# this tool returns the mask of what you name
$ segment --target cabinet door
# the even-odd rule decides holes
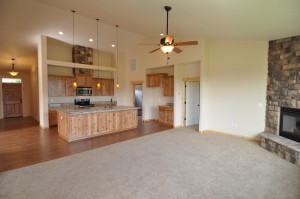
[[[90,87],[92,87],[93,83],[92,77],[90,75],[86,75],[85,78],[85,86]]]
[[[108,96],[114,96],[114,79],[109,79],[108,82]]]
[[[76,88],[73,87],[73,83],[75,80],[75,78],[73,77],[66,77],[66,96],[75,96],[76,94]]]
[[[102,85],[100,81],[101,80],[97,78],[93,78],[95,79],[92,79],[92,92],[93,96],[99,96],[100,94],[100,90],[102,86]],[[97,83],[99,82],[100,82],[100,88],[99,90],[97,87]]]
[[[55,125],[57,125],[57,111],[54,109],[49,109],[49,124],[50,126]]]
[[[164,96],[174,96],[174,76],[167,76],[163,77],[163,86]]]
[[[65,77],[55,76],[49,76],[48,79],[48,96],[51,97],[62,97],[66,95],[66,89],[65,91],[66,83]]]
[[[85,85],[86,78],[85,75],[76,75],[76,81],[78,86],[80,87],[84,87]]]
[[[104,112],[102,113],[98,113],[98,126],[100,134],[105,134],[109,132],[110,132],[110,125],[109,120],[110,122],[110,117],[109,117],[110,112]]]

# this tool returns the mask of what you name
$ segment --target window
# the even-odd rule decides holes
[[[20,83],[23,81],[21,79],[17,78],[2,78],[2,83]]]

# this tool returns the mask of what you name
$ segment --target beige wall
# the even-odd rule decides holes
[[[68,62],[72,62],[72,45],[55,39],[48,37],[47,38],[47,59],[52,60],[63,61]],[[99,65],[102,66],[113,66],[113,55],[114,54],[101,51],[99,51]],[[98,65],[98,56],[97,51],[95,48],[93,51],[93,61],[94,65]]]
[[[231,41],[211,40],[206,43],[206,69],[204,76],[207,76],[206,84],[208,87],[207,92],[202,94],[207,96],[208,104],[208,108],[206,113],[201,117],[208,117],[207,129],[235,134],[253,138],[264,130],[266,97],[267,69],[267,65],[268,41]]]
[[[182,95],[182,78],[200,76],[200,125],[199,130],[211,130],[253,138],[263,131],[265,119],[264,120],[266,99],[265,98],[267,77],[267,61],[268,41],[208,40],[198,39],[199,46],[181,47],[184,51],[179,54],[175,54],[171,53],[170,65],[174,65],[175,82],[174,103],[176,107],[174,107],[174,125],[179,127],[182,123],[180,116],[182,113],[181,105]],[[126,95],[122,96],[125,103],[131,105],[132,97],[130,81],[142,80],[146,83],[146,69],[164,66],[166,65],[166,55],[159,51],[150,54],[148,53],[152,48],[148,46],[137,46],[126,54],[125,71],[125,91]],[[151,119],[158,117],[155,111],[157,107],[153,101],[157,101],[157,98],[153,97],[159,91],[147,89],[145,83],[143,86],[144,120]],[[136,71],[130,71],[130,60],[134,58],[137,60],[137,67]],[[148,38],[140,43],[150,43],[155,41]],[[191,40],[191,38],[186,39],[176,39],[177,41]]]
[[[157,47],[155,46],[147,46],[139,45],[135,46],[132,50],[126,53],[125,61],[125,75],[126,79],[125,84],[125,91],[126,95],[122,96],[125,104],[132,105],[132,90],[130,82],[135,81],[141,80],[145,82],[143,86],[143,109],[144,107],[143,116],[144,120],[154,119],[158,119],[158,105],[162,105],[169,101],[167,99],[165,100],[161,93],[162,93],[161,88],[146,88],[146,70],[156,68],[156,70],[160,67],[175,66],[173,70],[173,74],[180,74],[180,78],[175,78],[175,85],[182,83],[181,75],[184,74],[184,76],[189,75],[195,76],[199,76],[199,64],[197,65],[198,69],[193,69],[191,73],[188,68],[183,68],[186,63],[200,62],[198,61],[202,59],[203,53],[203,43],[201,38],[176,38],[176,41],[185,41],[198,40],[199,44],[196,46],[180,47],[184,52],[177,54],[173,52],[169,55],[170,59],[169,63],[167,65],[167,58],[168,56],[160,51],[153,53],[147,53]],[[136,71],[130,71],[130,60],[135,58],[137,64]],[[151,38],[147,38],[139,43],[157,43],[157,39]],[[169,100],[175,102],[177,98],[181,99],[181,92],[175,92],[174,97]],[[181,124],[181,120],[176,120],[176,125]],[[181,107],[177,106],[173,109],[181,109]],[[182,68],[176,66],[182,64]],[[177,73],[176,70],[181,71]],[[181,114],[180,110],[177,111]],[[181,89],[179,86],[177,89]],[[180,103],[180,100],[177,102]],[[197,74],[193,74],[196,72]]]
[[[39,104],[38,89],[39,85],[38,83],[38,79],[37,62],[31,69],[31,103],[31,115],[35,120],[39,121]]]

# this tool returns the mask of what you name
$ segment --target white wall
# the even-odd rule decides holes
[[[204,76],[208,76],[206,80],[200,79],[207,82],[208,89],[202,95],[207,95],[208,105],[203,117],[208,117],[207,125],[207,129],[228,133],[240,135],[253,138],[264,131],[266,98],[267,75],[268,41],[232,41],[210,40],[206,42],[206,52],[205,57],[206,65],[206,69]]]

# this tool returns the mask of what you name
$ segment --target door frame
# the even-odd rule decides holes
[[[5,75],[0,75],[0,111],[1,109],[0,114],[0,119],[4,119],[4,108],[3,93],[2,82],[2,78],[6,78],[21,79],[21,88],[22,104],[22,117],[24,117],[24,95],[23,91],[24,87],[23,89],[24,86],[23,81],[24,83],[23,77],[13,77]]]
[[[144,81],[142,80],[138,80],[136,81],[131,81],[131,85],[132,89],[131,88],[132,95],[131,93],[132,99],[132,105],[135,106],[135,85],[142,85],[142,110],[144,110],[144,102],[143,95],[144,97],[143,92],[143,87]],[[142,111],[142,121],[144,121],[144,111]]]
[[[185,120],[186,110],[186,103],[185,105],[186,99],[186,82],[199,82],[200,84],[200,77],[186,77],[188,78],[183,78],[182,81],[182,88],[185,88],[181,90],[183,91],[182,92],[181,109],[182,110],[181,113],[182,113],[181,116],[181,124],[184,128],[186,125],[184,124],[186,124]],[[199,91],[199,92],[201,96],[200,89]],[[200,125],[200,120],[199,122],[199,127]]]

